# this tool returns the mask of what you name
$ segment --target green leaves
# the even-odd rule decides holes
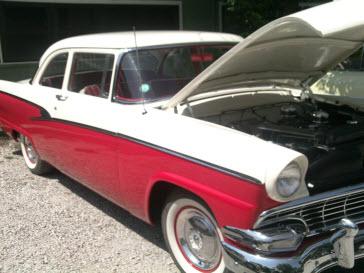
[[[259,28],[273,20],[278,18],[301,10],[303,6],[308,6],[303,4],[308,4],[313,1],[307,0],[258,0],[225,0],[227,6],[225,17],[228,24],[238,24],[239,28],[235,27],[234,30],[239,29],[241,35],[245,37]],[[315,3],[326,2],[326,0],[316,0]]]

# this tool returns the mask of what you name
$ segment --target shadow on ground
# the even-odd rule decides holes
[[[46,176],[51,179],[55,179],[61,184],[85,200],[89,203],[94,206],[126,227],[132,230],[145,239],[149,241],[158,247],[166,250],[163,240],[161,229],[157,226],[152,226],[144,222],[130,214],[130,213],[111,202],[96,193],[79,183],[66,176],[58,171],[55,172]]]
[[[139,235],[145,239],[149,241],[161,249],[166,250],[161,230],[159,226],[152,226],[144,222],[132,215],[130,213],[111,202],[74,180],[68,177],[60,172],[56,170],[50,174],[43,176],[56,181],[89,203],[117,221],[126,227],[135,232]],[[15,156],[21,156],[21,150],[15,150],[12,154]]]
[[[132,230],[161,249],[166,250],[161,230],[159,227],[149,225],[140,220],[121,208],[79,183],[59,172],[57,171],[47,176],[47,178],[54,179],[65,187],[85,200],[89,203],[102,211],[109,216],[113,218],[126,227]],[[354,269],[348,270],[337,267],[333,267],[323,272],[326,273],[364,273],[364,259],[360,261],[357,261]],[[15,150],[12,155],[21,156],[21,150]]]

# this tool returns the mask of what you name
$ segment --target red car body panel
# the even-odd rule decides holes
[[[43,160],[47,161],[61,171],[119,205],[145,221],[151,222],[150,209],[150,195],[154,186],[159,182],[169,183],[193,193],[205,201],[213,212],[220,227],[228,225],[240,228],[251,228],[259,215],[263,210],[276,206],[277,202],[273,201],[268,197],[264,186],[230,174],[222,172],[208,166],[202,165],[188,158],[123,135],[61,120],[52,119],[45,110],[38,106],[7,94],[0,92],[1,107],[0,112],[0,124],[8,133],[14,130],[31,138],[35,147]]]

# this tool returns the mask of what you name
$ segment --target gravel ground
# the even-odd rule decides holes
[[[0,272],[128,272],[148,272],[152,273],[171,272],[179,272],[165,248],[160,230],[150,226],[132,216],[128,213],[69,178],[58,172],[48,177],[41,177],[31,174],[25,166],[18,145],[12,142],[8,142],[0,136],[0,268]]]
[[[175,273],[179,272],[165,249],[160,229],[148,225],[132,216],[127,212],[108,201],[69,178],[57,172],[47,177],[40,177],[30,173],[23,162],[20,150],[17,144],[2,137],[0,133],[0,272],[108,272],[135,273],[139,272],[162,273]],[[354,270],[332,269],[324,273],[364,273],[364,262],[360,262]]]

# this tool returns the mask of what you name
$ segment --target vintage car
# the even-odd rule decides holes
[[[41,59],[39,69],[29,85],[0,81],[0,123],[4,131],[20,142],[26,165],[35,174],[46,173],[53,166],[151,224],[161,224],[167,247],[182,272],[223,272],[227,269],[239,273],[317,273],[335,265],[352,269],[356,260],[364,256],[364,117],[362,101],[346,96],[335,96],[313,93],[309,86],[360,48],[364,41],[364,1],[347,0],[329,3],[276,20],[244,39],[226,34],[184,32],[147,32],[95,35],[72,38],[57,43],[49,48]]]

